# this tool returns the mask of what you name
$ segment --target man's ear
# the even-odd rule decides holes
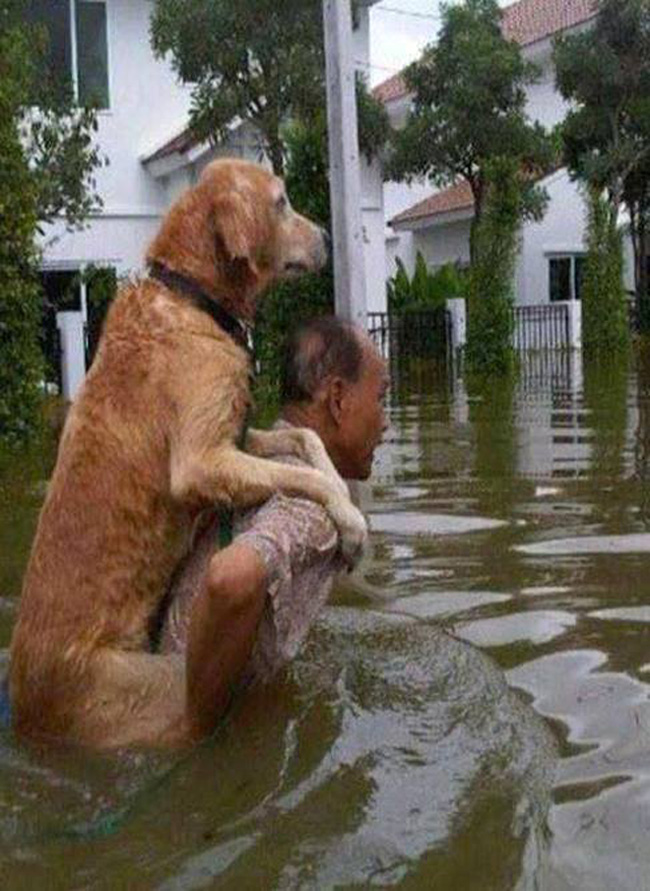
[[[228,192],[217,197],[213,205],[211,216],[215,237],[221,244],[229,260],[247,260],[252,267],[257,246],[260,244],[260,228],[258,216],[252,203],[236,192]]]
[[[345,407],[345,400],[346,390],[345,383],[341,377],[334,377],[329,382],[327,386],[327,395],[326,400],[329,413],[333,422],[339,426],[343,418]]]

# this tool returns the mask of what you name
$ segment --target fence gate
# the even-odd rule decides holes
[[[451,313],[443,307],[437,309],[416,311],[412,310],[399,313],[381,312],[368,312],[368,331],[384,358],[399,359],[408,357],[446,359],[451,354],[452,344],[452,329]]]
[[[571,347],[570,309],[566,302],[514,307],[514,347],[518,350],[531,350],[564,349]]]

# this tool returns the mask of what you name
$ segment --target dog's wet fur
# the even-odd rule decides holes
[[[313,437],[294,430],[285,449],[308,454],[319,470],[293,468],[258,457],[270,452],[269,434],[250,434],[248,447],[258,456],[242,453],[235,446],[249,402],[249,356],[208,315],[159,282],[146,277],[122,289],[109,312],[95,361],[65,423],[56,466],[39,521],[27,571],[11,646],[10,685],[14,728],[21,735],[70,741],[98,747],[177,742],[187,738],[185,659],[148,652],[148,629],[176,565],[186,551],[195,517],[209,503],[246,506],[261,502],[276,490],[308,495],[328,507],[352,550],[363,538],[363,526]],[[147,258],[189,278],[236,317],[252,323],[257,301],[268,286],[287,275],[321,269],[327,257],[322,230],[290,208],[282,182],[265,169],[243,161],[220,160],[207,167],[199,182],[172,206],[150,248]]]

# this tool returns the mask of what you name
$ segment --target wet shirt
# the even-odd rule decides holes
[[[248,682],[267,680],[296,655],[314,621],[329,598],[335,577],[346,566],[340,554],[338,533],[328,514],[320,505],[306,499],[277,494],[260,507],[241,514],[235,519],[234,534],[237,542],[251,546],[263,560],[267,573],[268,593],[252,654],[243,679]],[[170,594],[170,603],[161,643],[162,652],[182,652],[186,645],[192,603],[213,555],[219,548],[219,515],[209,514],[190,554],[176,575]],[[282,457],[283,463],[305,466],[303,461]],[[285,426],[280,421],[275,429]]]

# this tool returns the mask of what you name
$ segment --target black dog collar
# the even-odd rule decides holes
[[[250,354],[253,354],[248,330],[244,324],[226,310],[203,290],[199,284],[182,274],[169,269],[161,263],[155,261],[149,264],[149,276],[158,281],[174,292],[190,299],[196,307],[209,315],[236,343]]]

